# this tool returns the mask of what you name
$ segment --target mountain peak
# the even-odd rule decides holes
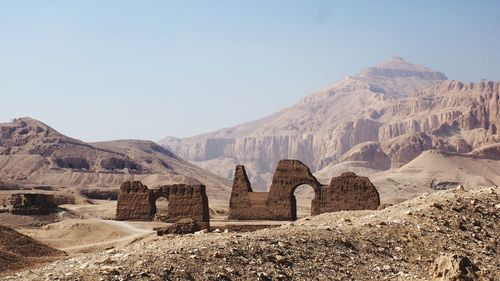
[[[399,77],[415,77],[426,80],[446,80],[448,79],[445,74],[431,69],[425,66],[410,63],[401,57],[397,56],[393,56],[374,66],[363,69],[358,75],[361,76],[394,78]]]
[[[408,66],[410,65],[415,66],[401,57],[399,56],[393,56],[383,61],[374,67],[390,67],[388,68],[395,67],[401,67]]]

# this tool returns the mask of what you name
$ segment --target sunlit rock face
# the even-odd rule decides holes
[[[280,158],[299,159],[309,166],[313,172],[342,161],[362,161],[371,168],[382,170],[401,166],[418,156],[423,150],[436,149],[451,152],[467,153],[473,151],[480,153],[482,147],[498,143],[498,129],[500,125],[499,92],[499,82],[481,81],[476,83],[448,80],[444,74],[419,65],[412,64],[399,57],[393,57],[375,66],[367,68],[303,99],[295,105],[264,118],[233,127],[185,139],[165,138],[160,143],[182,157],[227,178],[231,178],[235,165],[243,164],[252,172],[249,177],[256,187],[262,189],[269,185],[273,171]],[[494,155],[497,150],[489,148],[487,152]]]

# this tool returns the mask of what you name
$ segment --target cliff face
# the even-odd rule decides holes
[[[483,81],[476,83],[468,83],[447,80],[445,75],[422,66],[414,65],[396,57],[341,80],[331,86],[303,99],[296,105],[265,118],[208,134],[185,139],[166,138],[160,142],[180,156],[216,173],[230,178],[236,164],[245,164],[254,173],[248,176],[260,188],[268,184],[276,163],[283,158],[299,159],[316,171],[326,166],[343,161],[367,161],[370,168],[382,170],[403,165],[416,157],[423,151],[431,149],[467,153],[486,145],[499,141],[497,130],[500,124],[499,101],[499,82]]]

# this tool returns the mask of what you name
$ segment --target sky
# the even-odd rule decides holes
[[[376,64],[394,55],[445,73],[451,79],[474,81],[481,79],[500,80],[500,1],[346,1],[258,1],[124,1],[33,1],[1,0],[0,5],[0,122],[7,122],[16,117],[30,116],[46,123],[64,134],[86,141],[121,139],[147,139],[156,141],[166,136],[187,137],[235,125],[262,117],[292,105],[305,96],[365,67]]]

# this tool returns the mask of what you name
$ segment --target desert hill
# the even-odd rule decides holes
[[[18,269],[37,262],[46,261],[50,260],[50,257],[59,256],[63,256],[64,253],[39,242],[12,229],[4,226],[0,225],[0,272],[7,270],[11,270]]]
[[[468,186],[500,186],[500,161],[479,155],[446,152],[435,150],[429,150],[423,152],[413,160],[401,167],[383,171],[365,168],[365,162],[361,161],[347,161],[328,166],[314,174],[322,182],[327,182],[333,176],[337,176],[346,171],[354,171],[360,174],[368,175],[370,179],[375,185],[381,196],[382,203],[394,204],[417,196],[426,192],[430,193],[439,190],[454,188],[459,185]]]
[[[0,180],[7,182],[13,182],[24,185],[47,185],[59,187],[97,187],[101,188],[112,187],[117,188],[123,182],[127,180],[140,180],[152,187],[162,184],[185,182],[201,182],[207,185],[209,196],[226,198],[229,187],[228,181],[183,160],[154,142],[138,140],[123,140],[93,143],[88,143],[65,136],[42,122],[29,118],[18,118],[9,123],[0,124]]]
[[[165,138],[159,142],[185,159],[225,177],[231,178],[235,164],[244,164],[254,185],[263,187],[268,185],[277,162],[283,158],[299,159],[309,165],[314,172],[329,166],[352,161],[365,162],[363,169],[380,171],[403,166],[426,150],[435,149],[447,152],[468,153],[474,151],[478,153],[488,152],[490,157],[497,155],[498,148],[482,149],[500,141],[497,129],[500,125],[500,82],[482,81],[476,83],[448,80],[444,74],[422,66],[412,64],[398,57],[393,57],[375,66],[367,68],[354,75],[347,77],[320,91],[302,99],[298,104],[261,119],[233,127],[185,139]]]

